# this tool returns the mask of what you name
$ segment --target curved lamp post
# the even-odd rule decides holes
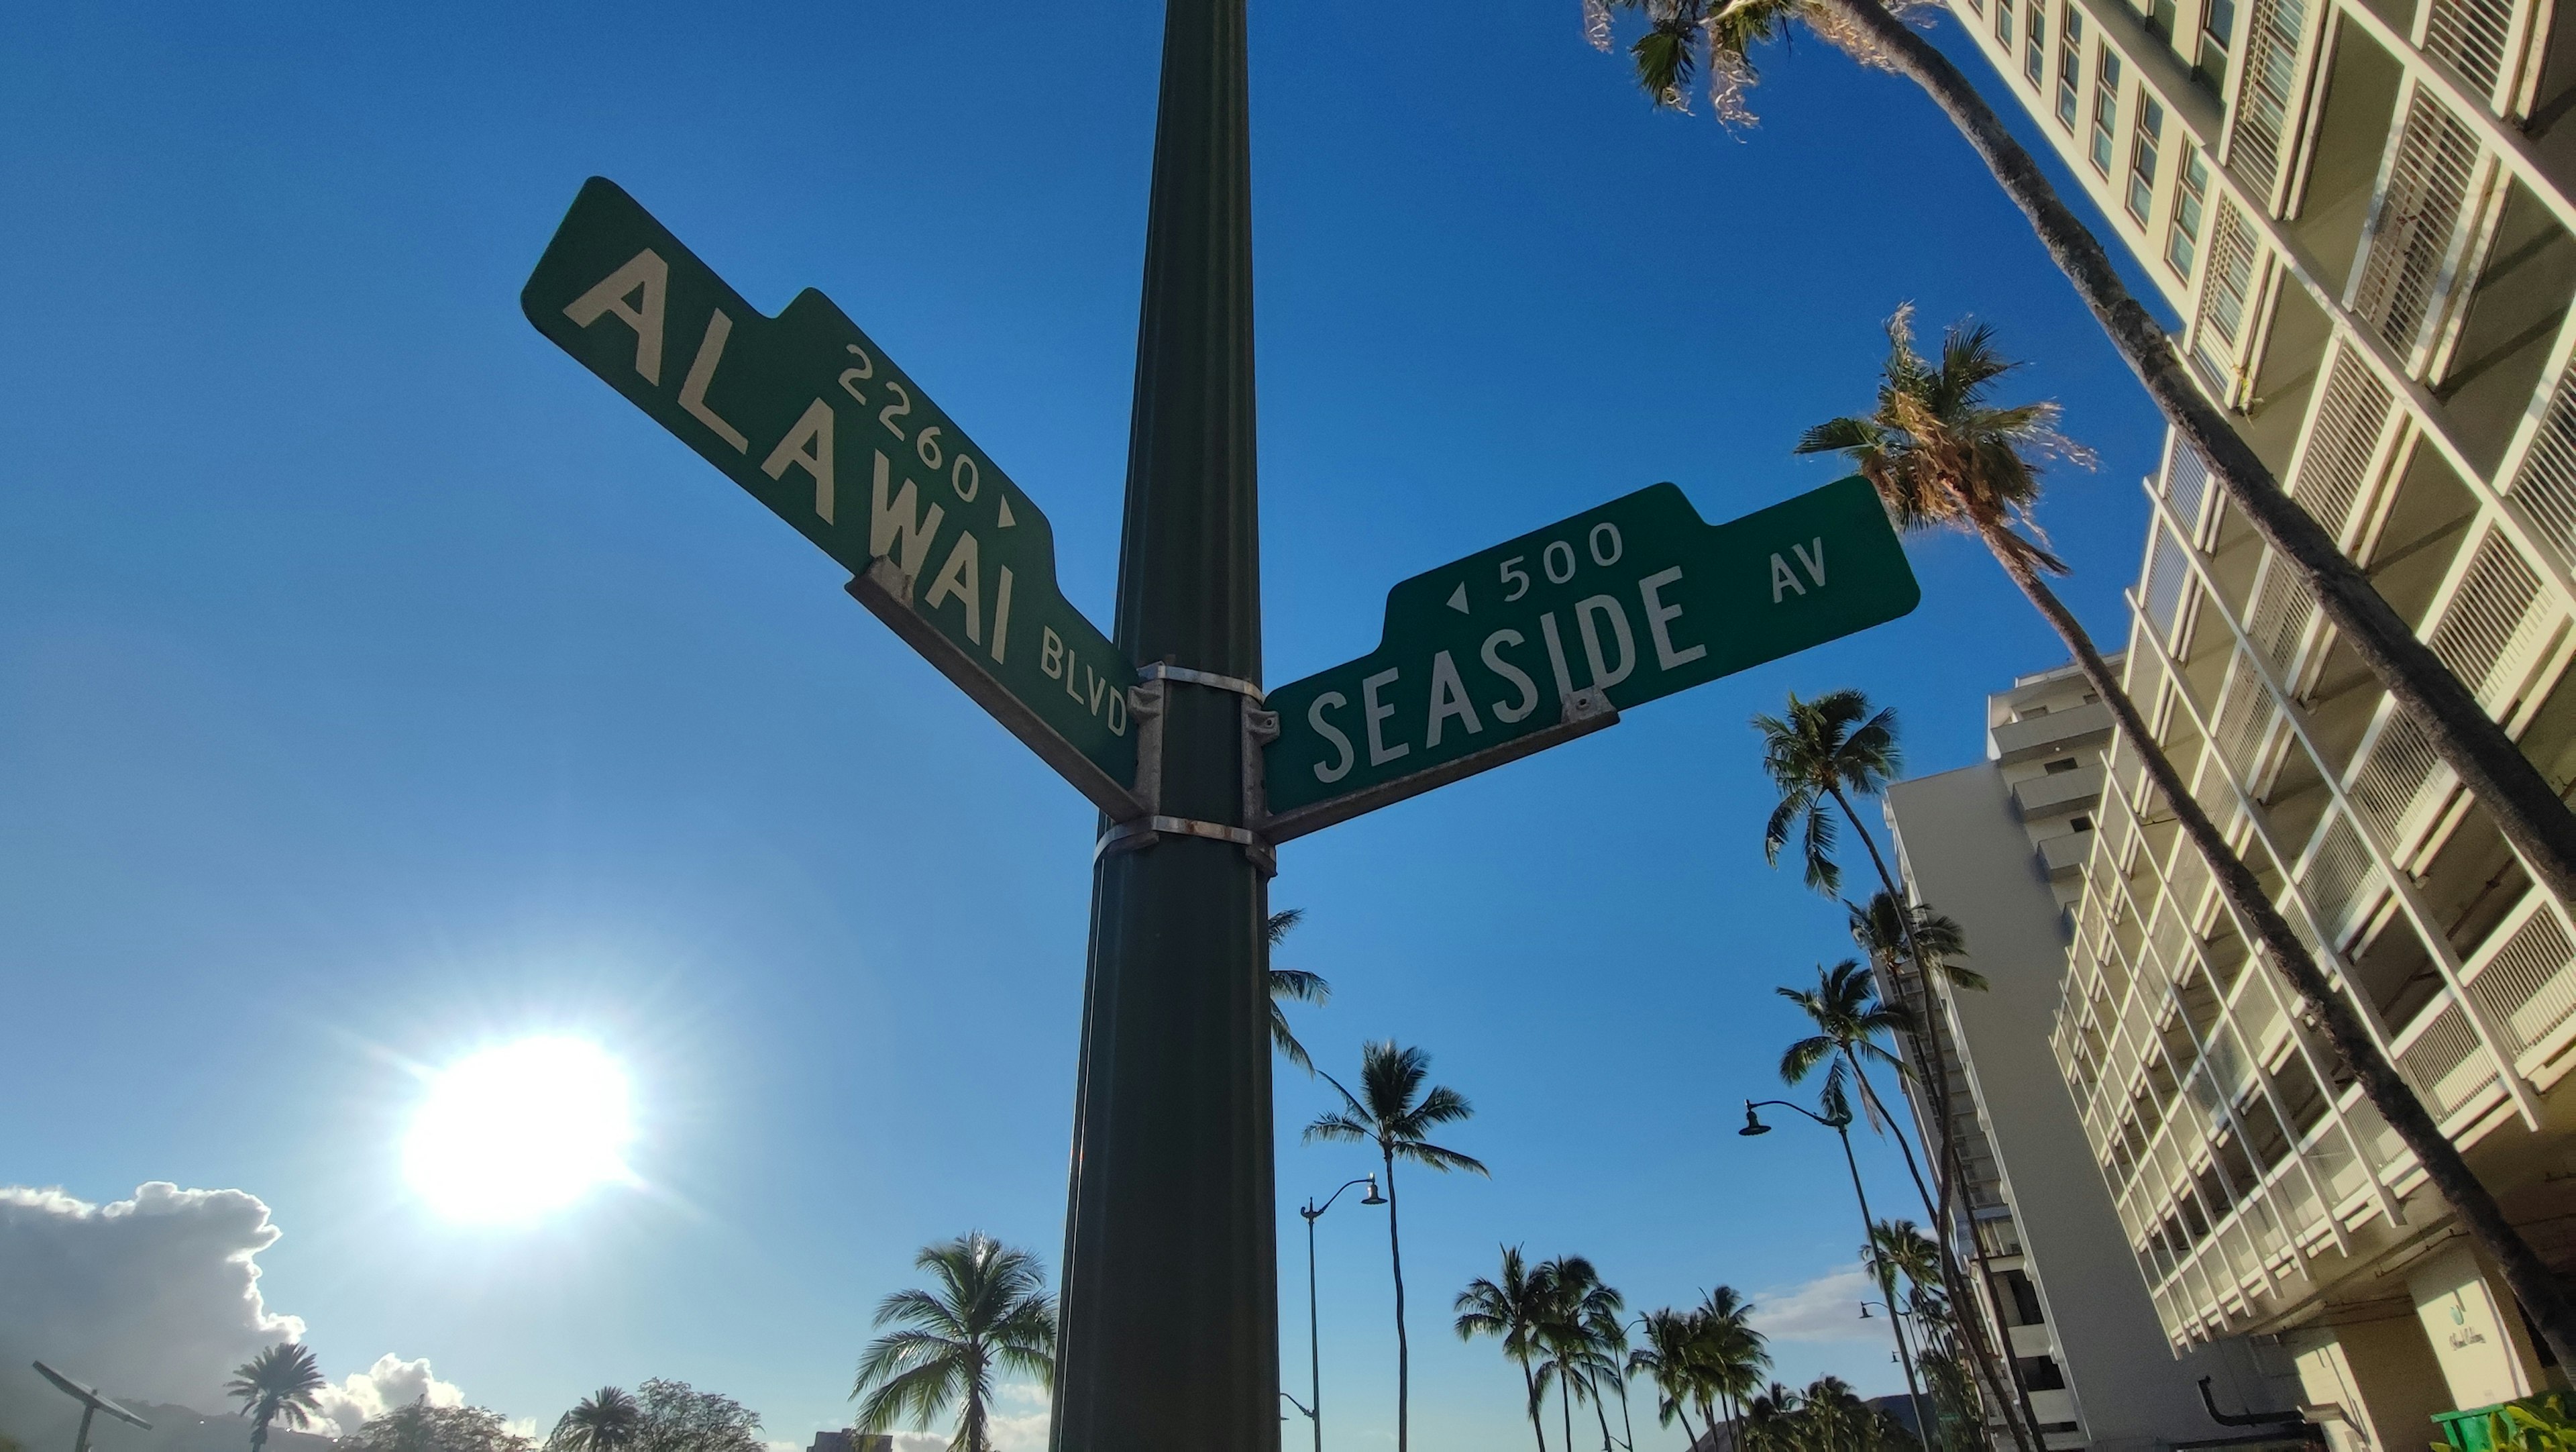
[[[1848,1111],[1826,1117],[1786,1100],[1746,1101],[1746,1124],[1738,1132],[1740,1136],[1753,1137],[1769,1133],[1771,1127],[1759,1120],[1758,1107],[1786,1107],[1835,1132],[1841,1143],[1864,1226],[1863,1253],[1878,1263],[1882,1290],[1891,1309],[1894,1301],[1893,1271],[1875,1251],[1875,1229],[1848,1136],[1850,1117]],[[1904,1373],[1909,1399],[1914,1409],[1917,1441],[1929,1450],[1932,1440],[1910,1350],[1899,1313],[1889,1317],[1898,1359]],[[1863,1319],[1869,1318],[1867,1301],[1863,1303]]]
[[[1359,1204],[1380,1206],[1389,1202],[1380,1193],[1373,1172],[1340,1186],[1319,1205],[1311,1199],[1298,1212],[1305,1221],[1308,1233],[1310,1337],[1310,1399],[1303,1404],[1283,1390],[1280,1394],[1301,1413],[1308,1417],[1312,1426],[1315,1452],[1322,1452],[1320,1425],[1320,1366],[1315,1263],[1315,1223],[1343,1193],[1352,1187],[1365,1184],[1368,1190]]]

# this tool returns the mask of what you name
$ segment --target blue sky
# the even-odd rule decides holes
[[[584,176],[612,176],[764,309],[816,285],[872,333],[1053,516],[1067,594],[1105,626],[1114,576],[1159,27],[1155,6],[1081,3],[1000,11],[864,3],[763,8],[53,6],[13,14],[0,53],[0,449],[0,974],[14,1006],[0,1179],[109,1202],[151,1179],[257,1194],[287,1234],[260,1258],[269,1306],[302,1317],[331,1375],[423,1355],[473,1400],[542,1423],[598,1383],[674,1375],[742,1397],[786,1440],[837,1424],[871,1310],[921,1244],[975,1226],[1058,1257],[1082,969],[1091,810],[844,594],[832,564],[528,328],[516,292]],[[1832,478],[1786,451],[1804,425],[1863,406],[1889,311],[1990,320],[2105,467],[2063,480],[2046,522],[2080,571],[2068,592],[2098,634],[2118,638],[2159,431],[2149,406],[1964,144],[1912,89],[1808,41],[1769,59],[1755,133],[1648,111],[1617,61],[1582,44],[1576,0],[1435,15],[1321,0],[1254,7],[1258,364],[1269,674],[1281,682],[1368,650],[1395,580],[1662,478],[1722,520]],[[1730,1133],[1797,1023],[1768,990],[1846,952],[1837,908],[1763,866],[1752,712],[1844,684],[1899,708],[1917,771],[1981,754],[1983,695],[2060,653],[1982,553],[1946,537],[1912,544],[1926,599],[1909,619],[1638,711],[1613,731],[1288,846],[1273,901],[1309,910],[1281,961],[1326,973],[1336,998],[1297,1023],[1328,1068],[1375,1036],[1422,1044],[1479,1112],[1448,1141],[1493,1165],[1493,1181],[1408,1182],[1416,1441],[1431,1452],[1517,1437],[1517,1373],[1446,1331],[1446,1300],[1506,1242],[1591,1256],[1637,1306],[1802,1285],[1849,1260],[1857,1237],[1829,1138]],[[595,1037],[634,1073],[646,1183],[507,1233],[441,1224],[403,1191],[395,1151],[423,1065],[547,1030]],[[1382,1225],[1346,1199],[1321,1225],[1325,1389],[1342,1446],[1392,1442],[1392,1341]],[[1297,1144],[1323,1093],[1293,1071],[1279,1078],[1283,1346],[1303,1386],[1302,1200],[1370,1167],[1355,1151]],[[1894,1387],[1882,1342],[1784,1342],[1782,1373]],[[1870,1150],[1886,1205],[1899,1203],[1892,1153]]]

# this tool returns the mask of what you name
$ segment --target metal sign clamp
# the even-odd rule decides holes
[[[1266,876],[1276,875],[1275,852],[1267,838],[1245,827],[1159,813],[1165,705],[1169,682],[1179,681],[1237,693],[1242,701],[1244,781],[1242,807],[1248,821],[1262,818],[1261,746],[1278,735],[1277,714],[1260,709],[1264,693],[1260,685],[1244,678],[1186,668],[1164,660],[1139,667],[1140,684],[1128,690],[1128,713],[1138,726],[1137,779],[1131,794],[1144,810],[1140,815],[1112,824],[1095,843],[1094,861],[1111,852],[1141,850],[1155,844],[1163,835],[1189,836],[1235,843]]]

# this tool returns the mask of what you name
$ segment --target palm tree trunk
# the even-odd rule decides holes
[[[1571,1375],[1559,1361],[1558,1386],[1565,1448],[1570,1452],[1571,1445],[1570,1392]]]
[[[1620,1385],[1623,1416],[1623,1430],[1622,1445],[1629,1452],[1634,1452],[1632,1413],[1629,1400],[1629,1378],[1631,1374],[1623,1368]]]
[[[1859,837],[1892,905],[1925,1002],[1917,1029],[1908,1034],[1921,1076],[1930,1092],[1946,1173],[1935,1173],[1940,1185],[1937,1209],[1928,1208],[1935,1245],[1947,1263],[1945,1280],[1958,1278],[1950,1242],[1953,1195],[1967,1183],[1964,1162],[1958,1150],[1950,1108],[1947,1075],[1934,1013],[1946,1018],[1947,1004],[1917,938],[1912,912],[1872,834],[1844,792],[1837,785],[1828,791]],[[2014,1395],[2004,1417],[2023,1452],[2032,1452],[2038,1422],[2021,1375],[2018,1358],[2005,1358]],[[1971,1250],[1988,1293],[1982,1304],[1995,1321],[1981,1313],[1974,1331],[1982,1349],[1989,1329],[1995,1345],[2009,1345],[2009,1339],[1999,1323],[2000,1303],[1982,1237],[1975,1235],[1971,1212]]]
[[[1892,1137],[1898,1145],[1910,1177],[1929,1216],[1935,1214],[1935,1198],[1928,1189],[1902,1128],[1885,1106],[1850,1045],[1839,1048],[1858,1085],[1863,1102],[1889,1123]],[[2013,1413],[2015,1401],[2004,1393],[2007,1383],[1995,1363],[1995,1356],[1980,1337],[1969,1336],[1972,1361],[2002,1411],[2004,1423],[2023,1452],[2035,1452],[2030,1437],[2036,1426],[2026,1428]],[[1955,1257],[1942,1238],[1933,1239],[1946,1294],[1958,1305],[1965,1296]],[[1895,1299],[1891,1284],[1886,1294],[1892,1318]]]
[[[1598,1386],[1587,1380],[1588,1394],[1589,1399],[1595,1407],[1603,1438],[1603,1452],[1613,1452],[1614,1442],[1606,1418],[1606,1408],[1599,1394]]]
[[[1674,1413],[1683,1426],[1689,1447],[1696,1448],[1700,1439],[1699,1435],[1693,1431],[1688,1419],[1687,1408],[1682,1398],[1674,1398]]]
[[[2372,1041],[2350,1000],[2336,992],[2241,858],[2229,846],[2185,784],[2082,627],[2018,551],[1997,537],[2002,527],[1987,526],[1984,538],[2001,565],[2068,646],[2093,689],[2109,707],[2123,736],[2135,747],[2147,774],[2201,855],[2238,921],[2247,925],[2317,1022],[2366,1097],[2417,1159],[2427,1177],[2502,1274],[2562,1365],[2576,1365],[2576,1312],[2556,1273],[2536,1254],[2413,1091]]]
[[[1520,1363],[1520,1386],[1530,1394],[1530,1430],[1538,1434],[1538,1452],[1548,1452],[1548,1424],[1544,1421],[1538,1421],[1538,1382],[1530,1379],[1530,1362],[1525,1358]]]
[[[1381,1142],[1385,1166],[1391,1260],[1394,1287],[1395,1319],[1399,1357],[1399,1379],[1398,1452],[1408,1451],[1409,1349],[1406,1335],[1404,1288],[1401,1271],[1400,1240],[1397,1223],[1396,1185],[1393,1167],[1394,1159],[1391,1147]]]
[[[1893,68],[1918,83],[1981,156],[2178,434],[2201,454],[2231,500],[2305,583],[2321,609],[2441,757],[2493,816],[2532,874],[2562,904],[2576,905],[2576,818],[2532,763],[2464,685],[2405,624],[2325,530],[2294,501],[2222,415],[2188,380],[2163,329],[2127,290],[2103,248],[1957,67],[1924,37],[1874,0],[1818,0],[1824,10],[1862,35]]]

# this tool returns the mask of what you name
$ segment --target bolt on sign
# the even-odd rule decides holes
[[[1127,693],[1138,675],[1102,632],[1066,601],[1056,583],[1051,525],[1029,497],[859,328],[818,290],[804,290],[775,319],[761,315],[616,184],[595,176],[584,185],[522,293],[523,310],[536,328],[854,574],[849,591],[1112,817],[1132,816],[1137,737]]]
[[[1919,587],[1871,485],[1853,476],[1720,525],[1706,524],[1677,485],[1662,482],[1395,585],[1388,595],[1381,645],[1368,655],[1269,691],[1265,704],[1279,716],[1279,736],[1265,749],[1264,788],[1275,840],[1312,830],[1614,721],[1617,712],[1905,615],[1920,601]]]

